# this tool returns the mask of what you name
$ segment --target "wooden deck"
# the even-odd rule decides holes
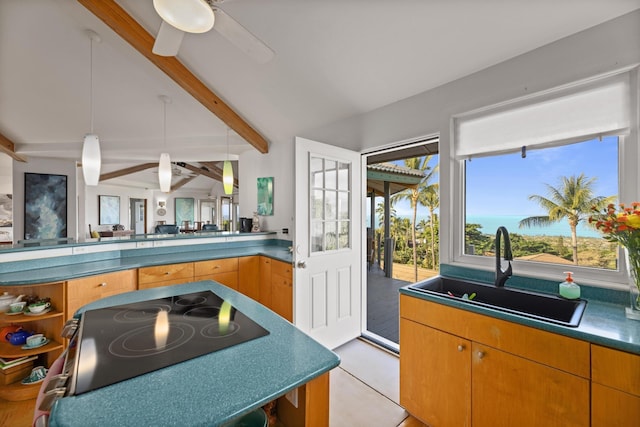
[[[368,272],[367,277],[367,330],[398,344],[399,342],[399,288],[415,282],[414,266],[398,264],[393,264],[393,278],[385,277],[384,271],[374,264]],[[439,271],[418,268],[418,282],[437,275]]]

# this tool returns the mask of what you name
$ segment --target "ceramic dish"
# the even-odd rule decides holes
[[[43,346],[49,343],[50,341],[51,340],[47,339],[45,341],[37,345],[33,346],[26,345],[26,344],[21,347],[22,349],[27,350],[35,349]]]
[[[28,316],[39,316],[47,313],[51,311],[51,309],[50,307],[40,312],[36,313],[28,312],[29,311],[23,313],[25,314],[23,315]]]
[[[20,312],[16,312],[10,313],[11,312],[6,312],[5,315],[10,316],[21,314],[24,314],[24,311],[18,311]]]

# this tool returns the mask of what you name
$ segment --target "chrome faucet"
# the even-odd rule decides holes
[[[507,229],[503,226],[501,226],[497,229],[495,242],[496,252],[496,272],[495,287],[503,287],[508,278],[512,276],[512,271],[511,260],[513,260],[509,235]],[[509,262],[506,270],[502,270],[501,259],[501,236],[504,236],[504,259]]]

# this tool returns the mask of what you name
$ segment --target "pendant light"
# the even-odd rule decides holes
[[[234,180],[232,164],[229,160],[229,129],[227,126],[227,135],[226,139],[227,145],[227,160],[224,161],[223,168],[223,182],[224,190],[225,194],[230,195],[233,193],[233,188]]]
[[[171,189],[172,171],[169,153],[161,153],[160,156],[158,173],[160,190],[165,193],[169,193]],[[164,147],[166,150],[166,105],[172,101],[167,95],[160,95],[159,97],[163,104],[163,137]]]
[[[82,155],[82,168],[85,184],[88,186],[97,186],[100,178],[101,160],[101,155],[98,135],[94,134],[93,90],[93,43],[102,41],[98,34],[91,30],[87,30],[86,33],[90,39],[91,43],[90,54],[90,133],[85,135],[83,144]]]

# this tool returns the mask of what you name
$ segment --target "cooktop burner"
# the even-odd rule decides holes
[[[74,394],[80,394],[200,356],[264,336],[270,333],[210,290],[194,293],[88,311],[83,313],[77,339],[80,344],[76,350],[77,358],[73,377],[75,385]]]

